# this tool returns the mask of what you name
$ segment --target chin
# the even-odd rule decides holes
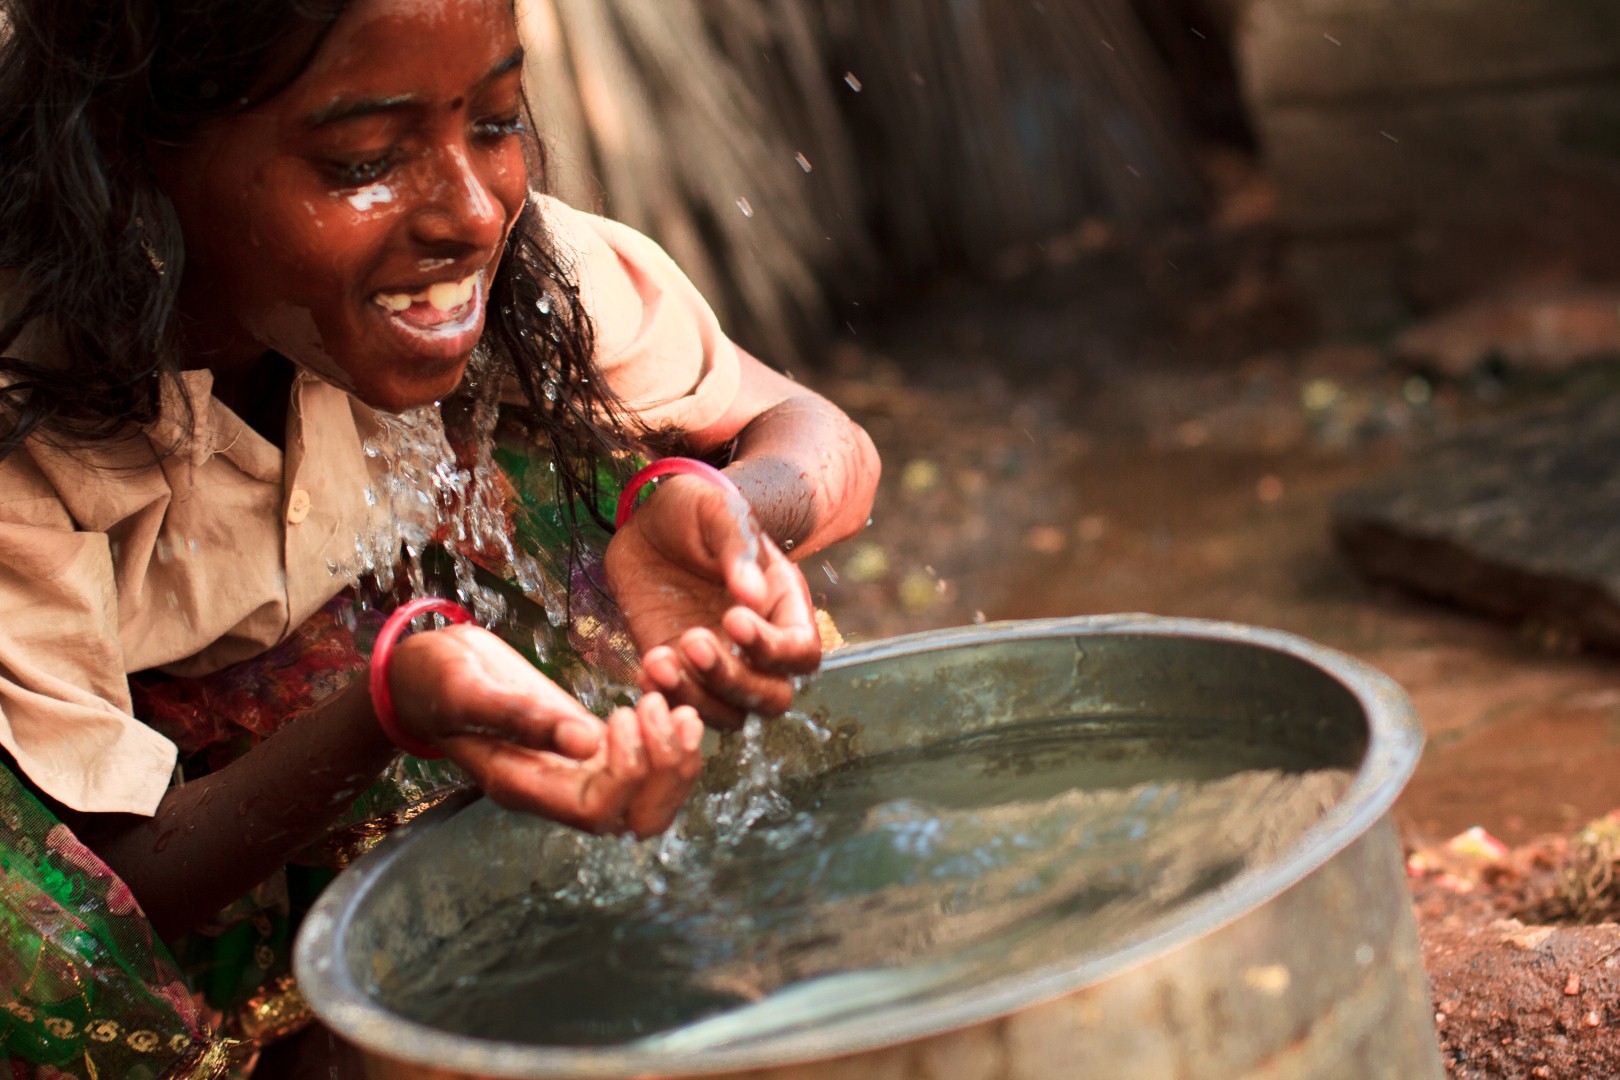
[[[358,387],[351,393],[368,406],[385,412],[401,413],[438,403],[454,392],[461,383],[468,364],[464,359],[455,365],[454,370],[441,376],[411,380],[407,382],[392,380],[379,385]]]

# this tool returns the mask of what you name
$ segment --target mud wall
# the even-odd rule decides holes
[[[1331,332],[1357,333],[1386,329],[1413,315],[1494,289],[1577,280],[1620,280],[1620,4],[1607,0],[1248,0],[1236,9],[1238,64],[1253,123],[1292,238],[1293,270]]]

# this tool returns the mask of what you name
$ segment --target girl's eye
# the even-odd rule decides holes
[[[394,154],[390,153],[364,162],[348,164],[332,164],[332,171],[338,183],[343,187],[352,188],[364,187],[381,179],[389,173],[395,164]]]
[[[481,137],[496,139],[514,136],[523,133],[527,128],[521,113],[514,113],[505,117],[481,120],[474,124],[474,130]]]

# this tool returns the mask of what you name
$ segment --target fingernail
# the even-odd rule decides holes
[[[681,746],[686,752],[692,752],[700,746],[703,735],[703,727],[700,721],[687,717],[679,724],[678,733]]]
[[[580,719],[567,719],[562,722],[559,731],[559,740],[563,737],[570,737],[577,741],[586,741],[595,742],[599,741],[599,728]]]
[[[689,659],[701,670],[708,671],[714,668],[719,661],[719,656],[712,643],[704,638],[700,638],[688,644],[687,651]]]

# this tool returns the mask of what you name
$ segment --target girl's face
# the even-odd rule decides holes
[[[377,408],[395,411],[439,400],[457,386],[484,325],[488,285],[526,195],[519,47],[509,0],[354,0],[301,76],[272,100],[211,126],[183,148],[159,151],[155,166],[183,228],[187,260],[180,296],[184,326],[199,363],[224,371],[273,349]]]

